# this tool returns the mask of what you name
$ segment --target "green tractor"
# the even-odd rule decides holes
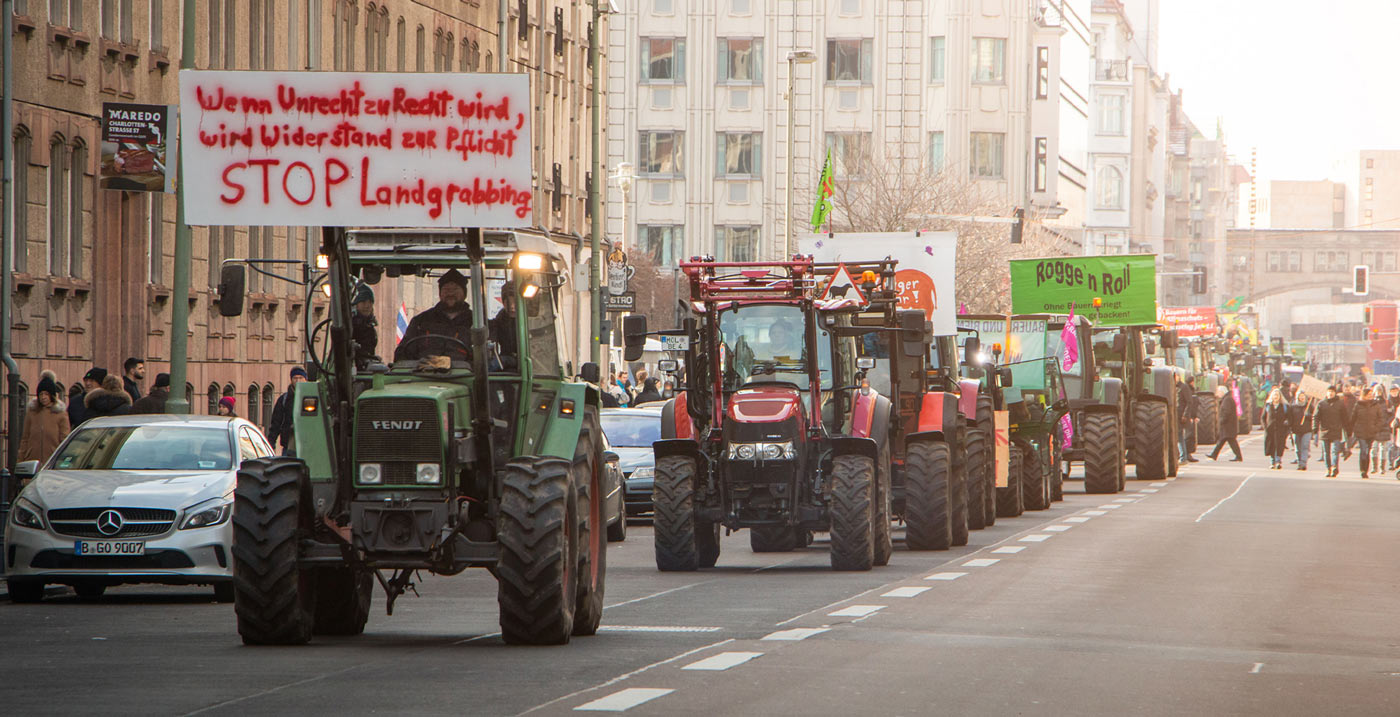
[[[1176,349],[1169,352],[1173,355],[1176,365],[1192,378],[1198,405],[1197,421],[1190,427],[1183,426],[1181,430],[1187,430],[1188,449],[1194,454],[1198,446],[1213,446],[1219,440],[1218,427],[1220,422],[1219,407],[1220,402],[1216,394],[1216,388],[1222,384],[1222,375],[1215,370],[1208,341],[1199,339],[1181,343]]]
[[[303,644],[317,634],[356,635],[365,629],[374,582],[386,591],[388,613],[419,571],[451,576],[472,567],[487,568],[498,580],[499,625],[506,643],[557,644],[597,632],[603,608],[608,495],[620,495],[607,477],[599,415],[598,366],[585,363],[579,382],[562,356],[566,343],[557,307],[569,271],[549,239],[526,233],[485,231],[354,231],[326,228],[321,249],[326,272],[307,280],[306,312],[326,292],[330,315],[306,331],[313,380],[295,386],[295,456],[243,461],[234,497],[233,559],[237,628],[245,644]],[[354,340],[351,298],[361,282],[427,282],[443,273],[440,307],[458,308],[450,324],[425,322],[399,342],[393,361],[367,357]],[[224,315],[238,315],[243,305],[244,266],[225,265],[218,306]],[[503,310],[487,324],[488,285],[499,286]]]
[[[1178,445],[1179,416],[1174,372],[1169,365],[1160,365],[1153,360],[1159,341],[1170,354],[1177,344],[1176,332],[1153,325],[1127,325],[1095,328],[1093,332],[1093,361],[1101,376],[1117,379],[1122,385],[1116,396],[1106,396],[1107,403],[1116,403],[1123,418],[1124,437],[1129,463],[1136,465],[1136,478],[1144,480],[1156,480],[1177,474],[1179,454]]]

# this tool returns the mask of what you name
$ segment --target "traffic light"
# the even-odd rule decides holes
[[[1356,265],[1353,269],[1353,294],[1363,296],[1369,294],[1369,267],[1366,265]]]
[[[1203,295],[1207,293],[1207,280],[1206,267],[1202,265],[1196,265],[1193,267],[1192,286],[1192,293],[1195,295]]]
[[[1014,214],[1016,221],[1012,226],[1010,240],[1011,244],[1021,244],[1023,240],[1023,232],[1025,220],[1023,208],[1016,208]]]

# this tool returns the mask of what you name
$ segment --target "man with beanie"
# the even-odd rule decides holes
[[[129,357],[123,364],[123,387],[130,397],[133,403],[143,396],[138,382],[144,380],[145,374],[144,360],[134,357]]]
[[[300,366],[294,366],[290,372],[290,384],[286,392],[279,397],[274,406],[268,429],[268,437],[274,445],[280,447],[283,455],[294,455],[293,428],[293,410],[295,387],[300,382],[307,380],[308,376],[304,368]]]
[[[82,378],[82,392],[69,397],[68,413],[71,427],[75,428],[89,417],[85,402],[87,393],[101,388],[102,383],[108,373],[106,369],[98,367],[90,368]]]
[[[515,370],[519,364],[519,345],[516,320],[516,310],[517,302],[515,280],[508,280],[501,286],[500,295],[502,309],[488,321],[489,338],[496,343],[500,357],[500,366],[492,366],[492,370]]]
[[[170,377],[168,373],[158,373],[149,394],[133,403],[131,414],[157,414],[166,413],[166,403],[170,394]]]
[[[469,360],[470,334],[472,323],[472,309],[466,302],[467,277],[453,267],[439,278],[439,303],[414,317],[411,321],[395,353],[395,361],[420,359],[430,356],[446,355],[457,360]]]
[[[377,321],[374,316],[374,292],[368,284],[360,283],[356,289],[352,302],[353,310],[351,318],[352,330],[352,338],[355,343],[355,364],[362,369],[375,359],[378,341]]]

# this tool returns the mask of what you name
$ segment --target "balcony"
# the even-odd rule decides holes
[[[1101,81],[1117,81],[1126,82],[1129,78],[1129,62],[1126,60],[1101,60],[1096,63],[1096,80]]]

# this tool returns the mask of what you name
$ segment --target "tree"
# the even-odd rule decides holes
[[[676,318],[677,308],[676,295],[678,267],[657,267],[651,255],[634,247],[628,252],[629,260],[636,271],[630,283],[630,290],[637,294],[635,312],[647,316],[649,330],[662,330],[676,328]],[[682,295],[686,290],[686,281],[683,275],[678,278]]]

